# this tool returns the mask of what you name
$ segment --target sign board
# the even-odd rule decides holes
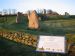
[[[66,48],[66,43],[65,45],[66,41],[65,43],[65,37],[63,36],[39,36],[39,38],[36,51],[45,52],[60,53],[65,53],[66,51],[65,52]]]

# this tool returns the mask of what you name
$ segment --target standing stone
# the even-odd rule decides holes
[[[16,19],[16,23],[20,23],[20,19],[21,13],[19,12],[18,11]]]
[[[28,27],[31,29],[38,29],[39,27],[39,19],[36,11],[34,10],[30,12],[29,11],[28,18],[29,22]]]
[[[69,18],[69,13],[67,12],[65,12],[65,18]]]
[[[69,13],[67,12],[65,12],[65,16],[69,16]]]

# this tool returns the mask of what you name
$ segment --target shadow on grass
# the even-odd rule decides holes
[[[36,55],[35,51],[34,53],[35,49],[34,47],[29,47],[31,46],[24,45],[20,43],[18,43],[5,39],[4,38],[0,37],[0,56],[36,56]]]

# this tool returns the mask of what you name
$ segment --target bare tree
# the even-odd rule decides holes
[[[2,11],[0,11],[0,15],[2,15]]]
[[[13,15],[16,14],[16,9],[12,9],[12,13]]]
[[[43,14],[46,14],[46,9],[43,9]]]
[[[7,15],[7,10],[5,9],[3,9],[3,15]]]
[[[48,11],[47,9],[47,14],[52,14],[53,12],[53,11],[49,9]]]
[[[8,12],[10,16],[11,14],[11,9],[8,9]]]

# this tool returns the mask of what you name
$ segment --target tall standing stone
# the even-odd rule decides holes
[[[16,19],[16,23],[20,23],[20,19],[21,13],[19,12],[18,11]]]
[[[29,22],[28,27],[31,29],[38,29],[39,27],[39,19],[36,11],[34,10],[28,13],[28,18]]]
[[[67,12],[65,12],[65,18],[69,18],[69,13]]]

